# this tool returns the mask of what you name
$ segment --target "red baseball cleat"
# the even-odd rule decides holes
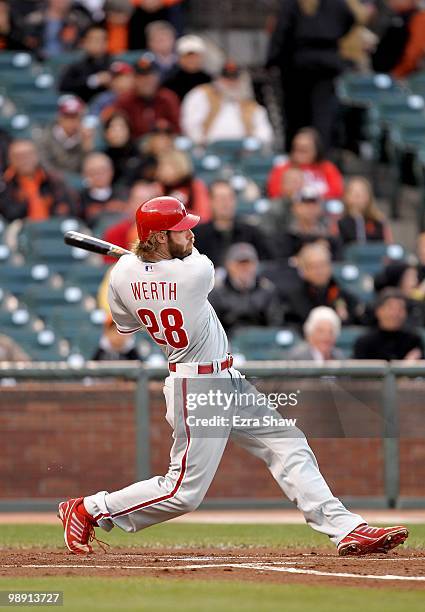
[[[344,538],[338,545],[337,549],[340,556],[359,556],[369,554],[386,553],[397,546],[404,543],[408,536],[408,530],[402,526],[383,528],[372,527],[364,524],[357,527]]]
[[[94,540],[94,529],[95,523],[91,521],[87,516],[78,510],[78,506],[83,502],[83,497],[68,500],[60,503],[58,509],[58,516],[62,521],[64,529],[64,541],[69,551],[75,554],[89,554],[93,552],[90,542]]]

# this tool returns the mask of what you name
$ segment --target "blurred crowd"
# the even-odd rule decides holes
[[[58,102],[54,120],[37,128],[31,137],[14,137],[0,126],[0,215],[6,224],[22,221],[41,222],[54,216],[77,217],[92,231],[125,248],[131,248],[136,236],[134,213],[140,202],[157,195],[173,195],[201,217],[201,224],[195,229],[196,247],[217,266],[216,286],[209,297],[228,333],[247,326],[290,326],[304,336],[304,342],[295,347],[290,358],[320,361],[342,357],[335,345],[343,325],[365,327],[355,342],[352,356],[361,359],[416,359],[425,356],[419,329],[425,326],[425,234],[418,235],[416,254],[408,259],[387,259],[373,280],[376,299],[369,302],[346,289],[336,273],[352,244],[393,243],[392,224],[376,200],[372,183],[362,175],[345,177],[335,160],[338,107],[335,79],[347,70],[385,72],[400,80],[425,66],[425,12],[417,0],[360,1],[356,0],[281,0],[264,4],[271,10],[268,54],[262,65],[269,79],[279,82],[282,93],[281,117],[285,135],[285,151],[277,149],[276,128],[265,99],[258,99],[248,70],[227,56],[206,35],[192,33],[185,23],[185,2],[167,0],[0,0],[0,51],[28,52],[43,66],[60,54],[74,54],[56,79]],[[195,164],[200,151],[208,153],[216,142],[255,143],[256,155],[263,160],[274,156],[264,186],[248,176],[243,192],[227,172],[208,180]],[[108,317],[95,359],[139,358],[132,341],[119,337]],[[269,223],[240,214],[240,203],[261,198],[271,201]],[[0,336],[0,360],[23,356],[9,338]],[[211,70],[210,53],[222,59],[219,70]],[[101,304],[106,300],[102,289],[99,298]]]

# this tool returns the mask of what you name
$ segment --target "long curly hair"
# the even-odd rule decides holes
[[[144,243],[138,240],[132,245],[131,250],[137,257],[143,260],[154,252],[155,252],[159,244],[157,237],[159,233],[153,233]]]

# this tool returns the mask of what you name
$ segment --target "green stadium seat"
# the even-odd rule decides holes
[[[57,109],[59,96],[55,91],[32,91],[30,96],[15,96],[15,99],[18,106],[21,109],[31,117],[32,122],[41,124],[43,126],[47,123],[53,121],[57,113]]]
[[[93,235],[102,238],[107,229],[125,219],[126,215],[122,213],[110,212],[104,212],[98,218],[95,223],[93,227]]]
[[[67,66],[82,59],[84,53],[80,50],[76,50],[57,54],[51,57],[44,62],[45,66],[51,73],[57,77]]]
[[[85,333],[79,334],[72,346],[74,350],[76,350],[83,356],[85,360],[91,360],[97,350],[102,333],[102,329],[95,329],[87,328],[82,331]]]
[[[100,285],[109,267],[106,264],[101,266],[81,266],[73,267],[67,277],[67,284],[80,287],[84,293],[96,296]]]
[[[64,347],[60,347],[59,338],[51,330],[45,329],[40,329],[41,322],[36,319],[28,309],[20,307],[10,311],[0,307],[0,333],[5,334],[12,338],[17,344],[35,360],[58,360],[64,352]]]
[[[21,51],[17,51],[1,50],[0,55],[0,68],[3,72],[3,70],[27,70],[31,68],[33,62],[33,58],[30,53]]]
[[[243,140],[218,140],[207,145],[205,152],[207,156],[212,155],[218,156],[224,163],[233,163],[238,161],[243,150]]]
[[[104,311],[98,309],[90,311],[85,310],[78,305],[74,307],[63,308],[62,306],[56,306],[52,308],[47,317],[50,326],[61,336],[67,339],[74,346],[77,337],[84,337],[86,332],[98,334],[102,333],[105,316]]]
[[[425,113],[421,112],[412,116],[406,116],[399,119],[390,129],[390,140],[394,145],[407,150],[416,150],[422,146],[425,141]]]
[[[50,269],[44,264],[38,264],[32,265],[28,264],[24,265],[19,265],[3,264],[0,269],[0,287],[7,292],[13,294],[19,298],[25,292],[33,285],[46,281],[50,275]]]
[[[374,296],[374,288],[372,276],[363,272],[359,267],[354,264],[346,263],[334,263],[332,268],[334,277],[338,284],[358,297],[363,301],[368,302],[372,300]]]
[[[242,160],[240,164],[240,169],[245,176],[257,183],[262,192],[264,193],[268,176],[274,164],[275,159],[274,155],[263,156],[257,155],[253,155]]]
[[[193,157],[192,160],[195,176],[207,184],[209,184],[215,180],[219,179],[221,175],[223,164],[223,160],[218,154],[207,154],[202,157]]]
[[[28,308],[32,312],[41,318],[47,320],[52,318],[52,314],[60,308],[63,312],[67,311],[80,310],[84,313],[84,295],[80,288],[74,287],[57,288],[46,284],[31,287],[22,294],[22,301]]]
[[[1,128],[8,132],[12,139],[22,138],[27,139],[32,139],[32,126],[31,117],[27,114],[22,113],[18,113],[10,117],[0,117],[0,128]]]
[[[30,98],[34,96],[37,97],[41,94],[49,93],[58,96],[54,88],[54,80],[51,74],[42,74],[35,78],[31,75],[25,80],[24,78],[12,80],[7,83],[7,90],[10,97],[21,106],[25,108],[30,102]]]
[[[32,336],[31,336],[25,348],[34,361],[56,361],[64,359],[68,352],[61,348],[60,339],[56,336],[52,330],[45,329]]]
[[[25,93],[26,89],[31,89],[35,81],[34,75],[29,71],[25,70],[17,71],[13,67],[8,70],[2,69],[1,72],[1,85],[6,89],[8,96],[14,99],[14,94],[19,94],[19,92]]]
[[[42,238],[63,240],[63,234],[70,230],[77,231],[83,231],[84,226],[79,219],[59,217],[52,217],[52,218],[42,221],[33,222],[29,220],[25,220],[21,231],[19,235],[19,243],[22,249],[30,250],[30,246],[24,246],[27,241],[31,242],[35,239]]]
[[[81,174],[77,173],[69,172],[63,172],[63,179],[67,186],[72,189],[76,191],[81,191],[84,187],[84,180]]]
[[[32,315],[29,310],[21,306],[13,310],[9,310],[0,306],[0,333],[13,333],[13,329],[20,330],[28,330],[33,333],[37,327],[36,320]]]
[[[114,56],[114,60],[122,61],[134,65],[144,52],[140,50],[134,50],[132,51],[128,51],[121,53],[115,54]]]
[[[356,326],[348,326],[346,327],[342,327],[341,332],[337,340],[336,345],[344,354],[345,358],[350,358],[352,355],[354,344],[358,337],[366,333],[366,329],[364,327]]]
[[[423,147],[425,140],[425,112],[412,116],[406,116],[401,118],[389,128],[388,141],[386,149],[389,162],[392,167],[393,185],[391,199],[391,210],[393,218],[397,218],[399,214],[400,189],[403,183],[411,183],[412,179],[416,175],[413,170],[418,162],[418,156],[420,151]]]
[[[406,254],[404,247],[398,244],[387,245],[381,242],[370,242],[363,244],[354,243],[347,246],[344,251],[344,261],[355,264],[364,273],[374,276],[382,267],[386,261],[402,261]]]
[[[252,201],[248,201],[243,199],[239,199],[237,203],[237,215],[244,215],[261,217],[270,213],[275,213],[275,207],[271,200],[264,198],[260,198]]]
[[[67,274],[73,265],[78,265],[89,256],[88,252],[76,247],[71,247],[65,244],[62,237],[60,236],[54,238],[42,236],[34,236],[30,241],[26,242],[25,246],[20,249],[25,255],[27,262],[32,264],[39,263],[45,263],[53,271],[62,274]]]
[[[287,358],[288,353],[300,340],[299,336],[289,328],[255,327],[246,327],[235,330],[231,336],[231,349],[234,354],[242,355],[248,360],[278,360]]]
[[[414,93],[420,95],[425,96],[425,76],[423,71],[419,71],[411,75],[408,79],[407,83],[410,90]]]
[[[338,93],[341,100],[346,104],[362,106],[366,107],[375,102],[381,99],[387,94],[393,95],[398,94],[402,94],[405,89],[388,75],[375,73],[370,74],[350,73],[346,73],[339,79],[338,86]]]
[[[11,253],[9,248],[6,244],[0,243],[0,270],[2,269],[3,265],[3,264],[8,262],[11,256]],[[1,285],[1,276],[0,278],[0,287]]]

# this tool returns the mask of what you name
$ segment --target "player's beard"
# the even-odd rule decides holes
[[[188,256],[192,253],[193,245],[193,241],[190,241],[186,247],[183,246],[174,242],[172,236],[169,235],[168,247],[171,257],[174,258],[183,259]]]

